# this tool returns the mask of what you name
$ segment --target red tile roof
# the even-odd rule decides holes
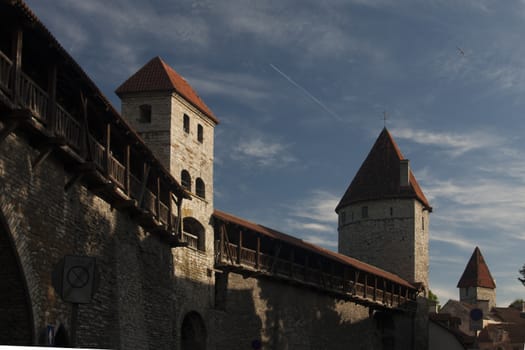
[[[213,214],[215,218],[225,222],[229,222],[246,228],[266,236],[312,252],[316,253],[343,264],[368,273],[384,278],[393,282],[412,289],[416,289],[413,285],[408,282],[397,275],[383,270],[355,259],[320,247],[297,238],[261,225],[245,220],[224,212],[215,209]]]
[[[496,289],[495,283],[491,275],[487,265],[478,247],[476,247],[457,285],[458,288],[473,287],[480,287]]]
[[[432,208],[420,187],[412,171],[410,171],[409,178],[409,182],[410,186],[406,187],[400,186],[400,161],[405,159],[396,143],[387,129],[384,128],[345,193],[335,210],[337,211],[347,205],[361,201],[392,198],[414,198],[421,202],[425,208],[431,211]]]
[[[189,84],[186,80],[179,75],[176,71],[164,62],[161,58],[157,56],[151,60],[124,82],[121,86],[117,88],[116,92],[120,97],[124,94],[133,92],[156,91],[175,91],[181,95],[195,107],[215,122],[218,123],[218,120]]]

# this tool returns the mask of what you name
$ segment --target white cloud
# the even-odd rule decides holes
[[[234,147],[232,155],[233,159],[254,164],[265,167],[269,166],[278,167],[282,167],[287,165],[296,161],[296,159],[289,153],[287,145],[274,141],[267,140],[260,136],[258,137],[246,137],[246,139],[241,141]]]
[[[446,243],[460,248],[468,251],[472,250],[476,245],[476,243],[461,237],[456,233],[436,230],[432,230],[430,236],[430,240],[433,241]]]
[[[294,216],[299,218],[312,220],[323,223],[328,223],[334,225],[337,223],[337,214],[335,213],[335,209],[340,199],[340,197],[329,192],[321,190],[314,190],[306,197],[292,204],[291,208],[292,210],[291,214]]]
[[[337,240],[335,239],[330,239],[323,237],[315,236],[311,235],[307,235],[302,237],[303,240],[309,242],[309,243],[321,246],[334,249],[337,248]]]
[[[470,151],[478,149],[496,147],[501,144],[501,140],[493,134],[481,131],[476,131],[468,133],[448,133],[409,128],[395,128],[391,130],[395,137],[401,139],[407,139],[413,142],[420,144],[437,147],[445,150],[454,156],[458,156]]]

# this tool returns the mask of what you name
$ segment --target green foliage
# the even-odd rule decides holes
[[[439,306],[439,300],[438,296],[434,294],[431,290],[429,290],[428,297],[428,299],[431,301],[435,301]]]
[[[523,299],[517,299],[513,301],[509,306],[510,307],[516,308],[521,310],[523,301]]]

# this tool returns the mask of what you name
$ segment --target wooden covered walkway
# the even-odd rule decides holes
[[[295,284],[305,285],[340,298],[373,308],[382,309],[392,309],[415,310],[418,292],[417,288],[398,276],[349,257],[330,251],[277,231],[250,222],[220,211],[215,210],[214,214],[216,242],[216,256],[215,263],[217,269],[239,273],[249,277],[264,277],[275,278]]]

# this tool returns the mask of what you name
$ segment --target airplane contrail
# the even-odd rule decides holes
[[[294,86],[301,90],[304,94],[317,104],[324,110],[332,116],[338,121],[342,121],[342,118],[340,117],[329,108],[322,102],[314,96],[306,89],[296,82],[290,77],[274,65],[270,63],[270,67],[278,73],[290,83]]]

